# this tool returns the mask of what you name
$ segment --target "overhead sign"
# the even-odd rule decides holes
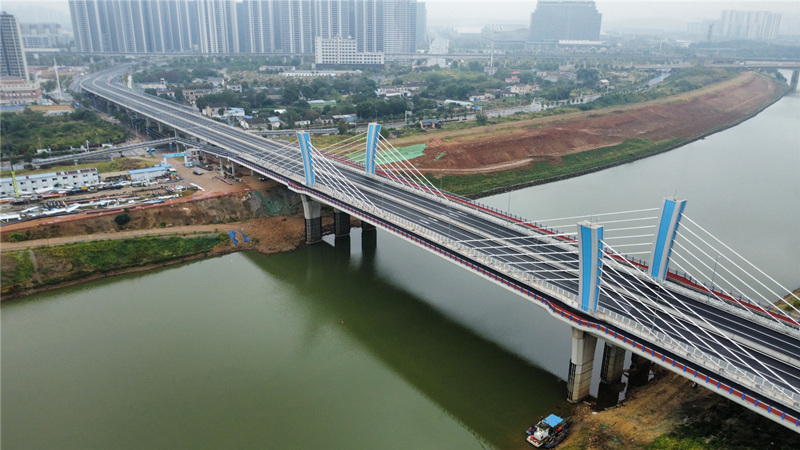
[[[163,157],[165,158],[169,158],[186,157],[186,153],[184,152],[182,153],[178,153],[164,154]]]

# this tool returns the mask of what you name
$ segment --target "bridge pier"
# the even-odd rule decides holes
[[[790,88],[789,92],[797,92],[798,80],[800,77],[800,70],[793,70],[791,79],[789,84]]]
[[[157,124],[157,128],[159,133],[163,132],[163,126],[161,122],[158,122]]]
[[[626,350],[620,347],[605,341],[601,371],[601,383],[612,384],[620,381],[622,375],[624,370],[624,363]]]
[[[596,337],[576,328],[572,328],[572,350],[569,368],[568,381],[568,395],[567,400],[571,403],[576,403],[584,399],[589,396],[590,390],[595,350],[597,341]]]
[[[350,216],[346,213],[337,209],[334,209],[334,224],[335,238],[337,239],[349,237],[351,225],[350,220]]]
[[[309,244],[313,244],[321,242],[322,238],[322,229],[321,204],[305,195],[301,193],[305,219],[306,243]]]
[[[365,232],[373,232],[376,230],[376,226],[362,220],[361,225],[362,233]]]

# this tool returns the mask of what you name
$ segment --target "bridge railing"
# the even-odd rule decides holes
[[[797,328],[784,321],[777,321],[762,314],[755,311],[754,309],[741,307],[741,304],[725,300],[713,294],[705,294],[681,285],[675,282],[665,282],[660,285],[671,292],[691,298],[695,300],[725,311],[738,316],[744,317],[765,327],[800,338],[800,329]],[[645,282],[654,282],[653,278],[649,275],[635,267],[624,264],[614,259],[608,258],[604,260],[604,264],[612,264],[615,268],[624,270],[633,269],[631,273],[639,279]]]
[[[642,336],[650,336],[655,343],[677,355],[684,357],[698,365],[713,371],[755,391],[763,394],[784,404],[790,404],[795,407],[800,406],[800,395],[786,388],[779,386],[764,378],[751,372],[742,369],[728,362],[707,353],[688,343],[675,340],[669,336],[619,314],[604,307],[598,306],[596,316],[624,330]]]

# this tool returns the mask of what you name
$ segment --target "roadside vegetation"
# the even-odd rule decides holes
[[[86,148],[87,142],[93,147],[98,147],[103,143],[112,143],[124,141],[128,136],[127,130],[121,126],[110,123],[99,118],[97,114],[87,109],[80,109],[68,115],[47,117],[42,113],[27,109],[20,113],[1,113],[0,118],[0,134],[3,138],[2,149],[3,159],[9,159],[14,163],[20,160],[30,162],[37,154],[36,149],[47,149],[47,154],[41,155],[78,152],[82,146]]]

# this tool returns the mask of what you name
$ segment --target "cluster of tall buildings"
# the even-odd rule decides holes
[[[765,40],[774,40],[778,38],[782,18],[782,14],[766,11],[747,11],[723,10],[719,20],[705,20],[701,22],[688,23],[687,32],[703,35],[708,38],[715,37],[730,39]]]
[[[425,8],[415,0],[68,0],[77,52],[98,53],[181,53],[194,52],[207,54],[222,53],[250,53],[307,54],[314,53],[315,40],[318,36],[327,39],[336,37],[355,40],[359,52],[412,53],[416,50],[418,13]]]
[[[720,23],[719,34],[725,37],[737,39],[770,40],[777,39],[781,21],[781,14],[765,11],[744,11],[724,10],[722,14]]]

